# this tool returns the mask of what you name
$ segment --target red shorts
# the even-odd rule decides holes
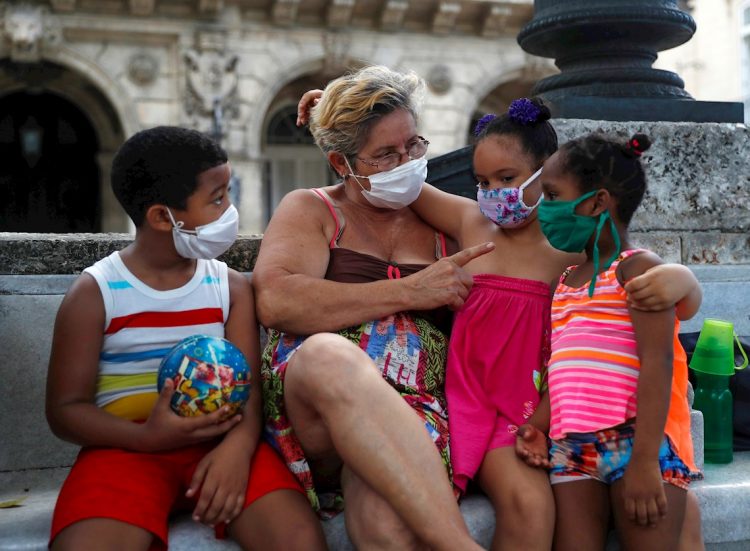
[[[215,445],[215,441],[159,453],[141,453],[109,448],[86,448],[82,449],[58,496],[52,523],[50,544],[61,531],[75,522],[92,518],[110,518],[140,527],[154,534],[159,541],[155,540],[151,548],[166,548],[168,537],[168,520],[171,513],[182,510],[191,510],[197,502],[199,495],[189,500],[184,497],[198,463]],[[251,461],[244,508],[263,496],[276,490],[289,489],[304,493],[299,483],[273,449],[266,442],[260,442]],[[225,524],[219,524],[215,529],[217,538],[224,538]]]

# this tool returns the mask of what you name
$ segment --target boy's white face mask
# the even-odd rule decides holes
[[[173,226],[172,233],[175,246],[177,253],[184,258],[199,259],[214,259],[227,251],[237,238],[239,216],[236,208],[231,204],[217,220],[198,227],[193,230],[187,230],[181,229],[185,222],[175,220],[169,208],[168,213]]]
[[[346,163],[351,173],[362,189],[361,193],[373,206],[381,208],[399,209],[407,206],[416,200],[420,193],[427,174],[427,158],[421,157],[409,161],[393,169],[367,176],[355,175],[347,159]],[[370,183],[370,191],[366,190],[359,182],[359,178],[367,178]]]

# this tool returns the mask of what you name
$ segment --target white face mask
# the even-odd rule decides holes
[[[176,222],[169,208],[168,213],[173,226],[172,233],[177,253],[184,258],[199,259],[213,259],[226,252],[236,239],[238,234],[238,224],[239,216],[236,208],[231,204],[217,220],[198,227],[193,230],[182,230],[183,221]]]
[[[417,199],[427,175],[427,159],[422,157],[410,161],[390,170],[367,176],[355,175],[347,159],[346,163],[355,179],[362,189],[362,194],[373,206],[381,208],[399,209],[407,206]],[[359,178],[367,178],[370,183],[370,191],[366,190],[359,182]]]

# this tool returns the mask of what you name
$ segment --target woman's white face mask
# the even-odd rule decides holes
[[[175,246],[177,253],[184,258],[199,259],[213,259],[226,252],[236,239],[238,234],[238,226],[239,216],[236,208],[231,204],[218,219],[202,226],[197,226],[194,231],[181,229],[185,222],[175,220],[169,208],[168,213],[173,226],[172,233]]]
[[[403,164],[393,169],[368,176],[355,175],[347,158],[345,161],[350,171],[350,175],[360,184],[362,195],[374,206],[380,208],[401,209],[415,201],[420,194],[422,185],[425,181],[427,174],[427,158],[421,157]],[[360,183],[359,178],[367,178],[370,183],[370,190],[366,190]]]

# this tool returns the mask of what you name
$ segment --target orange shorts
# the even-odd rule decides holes
[[[198,463],[217,443],[210,442],[159,453],[141,453],[109,448],[86,448],[82,449],[58,496],[51,528],[50,544],[61,531],[75,522],[92,518],[110,518],[140,527],[154,534],[158,540],[154,540],[153,549],[166,548],[168,539],[168,520],[171,513],[183,510],[190,511],[196,505],[199,495],[189,500],[184,497]],[[289,489],[305,494],[298,482],[274,450],[261,440],[251,461],[244,508],[274,490]],[[220,523],[215,529],[217,538],[223,538],[226,526]]]

